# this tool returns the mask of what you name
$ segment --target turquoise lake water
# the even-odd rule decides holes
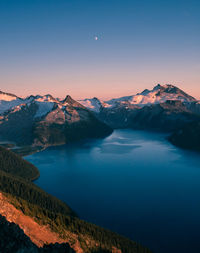
[[[124,130],[115,130],[112,135],[102,140],[90,140],[70,145],[49,148],[44,151],[25,157],[39,168],[41,176],[35,183],[49,193],[66,202],[81,218],[117,232],[143,244],[151,249],[156,253],[200,253],[199,239],[200,235],[200,154],[193,152],[185,151],[175,147],[166,141],[166,135],[142,131]]]

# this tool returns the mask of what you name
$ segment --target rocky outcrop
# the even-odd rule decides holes
[[[31,241],[29,237],[25,235],[24,231],[16,224],[12,222],[7,221],[5,217],[1,215],[0,216],[0,252],[11,253],[39,253],[39,252],[43,253],[47,252],[51,253],[55,252],[62,253],[75,253],[75,252],[67,243],[57,244],[59,243],[53,244],[45,245],[42,247],[38,247]]]

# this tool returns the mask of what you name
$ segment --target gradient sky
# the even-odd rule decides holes
[[[32,94],[43,94],[50,93],[56,97],[63,97],[68,93],[76,99],[96,96],[104,99],[134,94],[146,88],[150,89],[157,83],[170,83],[178,86],[194,96],[200,99],[200,0],[91,0],[0,0],[0,89],[7,92],[11,92],[21,96]],[[94,40],[95,36],[99,36],[99,40]]]

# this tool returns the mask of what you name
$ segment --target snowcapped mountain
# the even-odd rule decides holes
[[[127,96],[113,99],[106,101],[101,101],[97,98],[81,100],[78,101],[82,104],[87,108],[95,112],[99,112],[102,108],[109,108],[111,109],[116,106],[119,106],[119,104],[126,106],[131,105],[135,105],[141,107],[150,105],[155,104],[160,104],[165,102],[169,100],[177,100],[183,102],[194,102],[197,100],[177,87],[170,84],[162,85],[159,84],[156,86],[151,90],[146,89],[142,92],[135,95]]]
[[[163,85],[158,84],[151,90],[147,90],[147,89],[142,92],[135,95],[122,97],[113,99],[107,101],[103,101],[95,97],[91,99],[78,100],[76,103],[78,103],[78,108],[81,105],[98,114],[102,109],[109,109],[111,110],[116,107],[123,106],[127,108],[132,108],[131,106],[143,107],[154,104],[160,104],[165,102],[169,100],[177,100],[183,102],[194,102],[198,103],[196,99],[186,93],[177,87],[169,84]],[[26,98],[21,98],[16,96],[12,94],[6,93],[0,91],[0,116],[8,111],[20,110],[20,108],[25,106],[29,106],[34,103],[37,107],[37,111],[35,113],[35,117],[41,117],[50,112],[56,104],[60,108],[66,108],[67,104],[68,95],[64,100],[56,99],[49,95],[39,96],[41,95],[34,96],[30,96]]]
[[[67,95],[64,100],[59,100],[54,98],[50,95],[40,96],[41,95],[27,97],[23,99],[13,95],[1,92],[0,109],[0,138],[8,140],[16,143],[19,145],[24,145],[43,146],[64,144],[70,141],[78,140],[82,138],[99,137],[105,136],[111,133],[112,129],[97,119],[94,114],[82,105]]]
[[[22,99],[12,94],[8,93],[7,93],[0,91],[0,114],[1,114],[13,107],[14,107],[20,104],[21,102],[22,104]]]
[[[97,98],[75,101],[68,94],[64,100],[55,98],[50,95],[40,96],[30,96],[26,98],[21,98],[8,93],[0,92],[0,137],[16,143],[20,145],[45,146],[62,144],[83,138],[94,137],[101,137],[110,134],[114,128],[126,128],[151,129],[165,131],[172,131],[177,128],[188,122],[192,122],[200,117],[200,102],[177,87],[168,84],[166,85],[157,85],[151,90],[146,90],[135,95],[123,97],[106,101],[102,101]]]
[[[168,100],[178,100],[182,102],[193,102],[197,100],[191,96],[190,96],[183,91],[177,87],[169,84],[163,85],[158,84],[157,86],[156,86],[151,90],[146,89],[142,92],[135,95],[123,97],[117,99],[113,99],[106,102],[109,104],[112,104],[118,102],[129,101],[131,105],[132,104],[137,105],[142,107],[142,106],[154,104],[158,104],[166,102]]]
[[[54,103],[55,103],[59,102],[50,95],[40,96],[41,95],[33,96],[32,95],[26,98],[21,98],[16,96],[12,94],[6,93],[0,91],[0,115],[1,115],[9,111],[15,112],[13,111],[19,110],[26,105],[30,105],[32,103],[36,103],[38,106],[38,110],[36,113],[35,117],[37,117],[42,116],[50,111],[53,107]]]
[[[83,104],[89,109],[93,111],[99,119],[113,128],[125,128],[152,129],[162,131],[170,131],[182,125],[186,122],[192,121],[199,117],[200,113],[200,105],[197,100],[177,87],[169,84],[163,85],[158,84],[151,90],[145,90],[135,95],[127,96],[109,100],[104,102],[97,99],[86,99],[79,102]]]

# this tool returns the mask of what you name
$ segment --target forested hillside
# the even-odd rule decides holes
[[[181,128],[174,132],[169,138],[169,139],[171,142],[173,144],[182,148],[187,149],[195,150],[199,152],[200,150],[200,119],[199,121],[195,121],[191,123],[185,125]]]
[[[24,179],[31,180],[31,181],[39,177],[39,170],[33,165],[27,161],[22,158],[11,151],[0,146],[0,170],[16,176],[20,177]]]

